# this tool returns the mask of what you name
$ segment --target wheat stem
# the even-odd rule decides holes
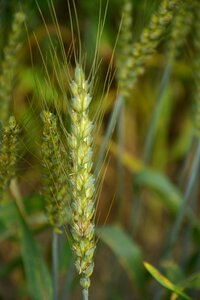
[[[82,291],[83,295],[83,300],[88,300],[89,298],[88,290],[85,289]]]
[[[59,264],[58,257],[58,240],[59,236],[54,230],[52,233],[52,269],[53,287],[53,299],[56,300],[58,299],[58,268]]]

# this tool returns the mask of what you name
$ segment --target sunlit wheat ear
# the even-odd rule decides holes
[[[123,79],[123,74],[124,66],[126,62],[127,59],[131,53],[131,45],[133,37],[132,36],[133,31],[132,16],[132,1],[130,0],[124,0],[123,2],[122,13],[122,19],[119,37],[117,49],[117,64],[118,78],[120,82],[122,76]]]
[[[57,124],[56,118],[53,114],[48,111],[44,111],[42,115],[43,125],[42,148],[42,160],[44,176],[44,195],[46,199],[46,209],[49,222],[52,226],[55,232],[61,233],[60,227],[67,223],[67,186],[66,173],[64,172],[61,142]]]
[[[11,32],[8,41],[8,43],[4,50],[4,57],[3,61],[1,65],[0,84],[0,119],[4,122],[8,119],[10,103],[11,101],[12,90],[13,84],[13,79],[15,75],[15,71],[17,64],[17,55],[20,48],[21,43],[20,42],[20,37],[22,29],[22,25],[25,19],[25,15],[21,12],[17,12],[14,16]]]
[[[93,271],[94,265],[93,258],[95,250],[94,229],[94,225],[93,218],[95,210],[94,191],[95,193],[95,181],[92,172],[92,158],[93,154],[92,147],[93,140],[92,135],[93,127],[92,123],[89,119],[88,112],[91,99],[89,92],[89,86],[86,80],[81,66],[77,65],[75,72],[75,79],[70,83],[72,96],[70,105],[71,129],[68,139],[69,154],[70,160],[70,189],[72,218],[71,227],[71,231],[73,242],[72,247],[75,257],[75,262],[76,268],[80,276],[80,284],[83,290],[84,299],[87,299],[88,295],[88,289],[90,285],[90,277]]]
[[[13,116],[9,118],[8,125],[4,127],[1,141],[0,150],[0,197],[2,197],[2,195],[3,191],[7,188],[10,182],[10,181],[15,174],[16,157],[18,136],[19,132],[19,128],[14,117]]]
[[[148,27],[144,29],[140,37],[139,41],[132,45],[132,51],[131,55],[127,58],[126,63],[124,67],[122,76],[121,77],[121,81],[119,82],[120,92],[122,94],[125,96],[129,96],[132,89],[135,85],[137,81],[139,76],[144,73],[146,64],[147,62],[154,52],[160,41],[160,39],[164,33],[168,24],[172,21],[177,6],[182,0],[163,0],[160,5],[157,12],[154,14],[152,16]]]
[[[171,60],[176,59],[176,58],[179,54],[180,51],[186,40],[187,36],[192,28],[192,24],[194,20],[194,1],[188,0],[187,0],[181,4],[179,9],[176,14],[173,21],[172,26],[171,38],[168,44],[168,49],[169,57]]]
[[[200,5],[199,1],[195,1],[195,35],[194,40],[196,55],[194,61],[194,75],[196,83],[196,89],[194,97],[195,99],[195,104],[193,117],[194,121],[194,126],[195,134],[199,139],[200,135]]]

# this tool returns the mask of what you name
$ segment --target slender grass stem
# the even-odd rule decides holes
[[[132,201],[131,211],[129,225],[129,231],[131,235],[135,235],[135,234],[137,230],[137,226],[139,221],[141,209],[140,192],[140,188],[138,186],[134,185],[134,181],[133,184],[134,195]],[[133,179],[132,180],[133,182]]]
[[[117,121],[121,112],[121,109],[123,105],[123,96],[119,95],[116,100],[108,126],[106,130],[103,142],[100,149],[96,165],[95,170],[95,176],[97,176],[98,175],[100,170],[101,170],[102,165],[105,158],[105,153],[106,155],[108,145],[113,132],[116,126]]]
[[[200,161],[200,141],[199,139],[198,143],[195,156],[192,165],[190,173],[190,177],[187,185],[186,188],[181,206],[176,219],[172,228],[168,244],[166,251],[166,256],[170,256],[171,252],[176,241],[179,233],[182,222],[184,218],[188,203],[196,181],[197,176],[198,176]]]
[[[58,300],[58,263],[59,265],[58,258],[58,235],[57,233],[53,231],[52,236],[52,269],[53,287],[53,298],[54,300]]]
[[[156,134],[160,119],[162,110],[163,108],[165,97],[164,99],[164,94],[169,83],[172,67],[172,65],[169,61],[164,71],[161,82],[156,102],[155,109],[152,115],[151,121],[148,133],[147,134],[146,142],[144,150],[144,163],[146,166],[149,162],[151,157],[153,147],[155,140]],[[134,191],[135,190],[137,189],[137,193],[135,193],[134,201],[136,204],[132,204],[132,206],[129,225],[130,223],[130,231],[131,233],[135,232],[139,215],[140,215],[141,204],[140,197],[140,193],[139,188],[135,186],[134,181],[134,174],[132,177],[132,183],[134,187]]]
[[[146,165],[149,161],[151,157],[153,147],[155,140],[156,135],[163,107],[165,98],[164,99],[164,94],[169,83],[170,77],[171,76],[172,64],[173,63],[169,62],[168,63],[164,71],[161,82],[157,98],[154,112],[153,112],[151,120],[149,129],[147,135],[146,142],[144,150],[144,162]]]
[[[64,281],[64,287],[62,292],[62,296],[61,298],[62,300],[66,300],[69,299],[70,289],[71,284],[74,277],[75,273],[74,263],[72,259],[69,265],[69,267],[66,273]]]
[[[182,245],[182,246],[184,250],[184,254],[183,252],[180,261],[182,267],[185,268],[186,266],[187,261],[189,252],[191,248],[192,243],[193,227],[191,223],[189,223],[185,229],[184,231],[184,235]],[[197,174],[193,190],[190,196],[190,203],[191,211],[194,212],[195,212],[197,208],[198,190],[198,182],[199,177]],[[198,175],[200,172],[200,163],[199,166]]]
[[[122,160],[122,158],[124,150],[125,128],[124,127],[125,117],[124,115],[125,111],[125,107],[124,98],[122,101],[120,116],[119,114],[119,120],[117,124],[117,129],[118,149],[117,164],[118,178],[118,187],[117,191],[118,205],[118,217],[119,221],[122,221],[123,215],[123,206],[124,200],[123,202],[124,192],[124,170]]]
[[[178,186],[181,188],[183,186],[184,180],[190,159],[192,150],[195,143],[195,139],[194,135],[191,139],[188,149],[188,150],[185,156],[182,168],[180,172],[178,182]]]
[[[83,296],[83,300],[88,300],[89,298],[88,290],[84,289],[83,290],[82,292]]]

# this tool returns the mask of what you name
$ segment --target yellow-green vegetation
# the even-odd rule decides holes
[[[183,46],[190,31],[192,27],[192,24],[194,20],[194,1],[189,1],[187,0],[182,2],[179,8],[176,13],[172,23],[172,27],[171,38],[169,42],[168,43],[169,58],[172,60],[178,56],[182,46]]]
[[[198,1],[194,1],[195,3],[194,7],[195,9],[195,35],[194,42],[196,50],[196,55],[193,62],[194,64],[194,69],[195,85],[195,89],[196,87],[194,94],[195,101],[194,112],[194,123],[195,133],[199,138],[200,136],[200,53],[200,9],[200,5]]]
[[[65,160],[65,156],[62,145],[60,137],[59,130],[57,123],[56,118],[52,113],[48,111],[44,111],[42,114],[43,125],[42,142],[41,150],[42,156],[42,161],[44,176],[44,183],[43,192],[45,197],[46,205],[46,209],[49,222],[53,228],[55,232],[60,233],[62,232],[60,228],[67,223],[67,205],[68,207],[67,198],[67,177],[65,171],[63,163]]]
[[[10,108],[12,96],[13,81],[15,76],[16,68],[18,61],[17,55],[19,51],[21,43],[20,37],[22,30],[22,26],[25,20],[25,15],[21,12],[16,12],[13,21],[11,31],[9,36],[7,45],[5,46],[4,53],[4,58],[1,64],[0,77],[0,118],[4,123],[8,119]]]
[[[68,1],[58,0],[17,2],[2,0],[0,6],[0,34],[2,38],[0,45],[0,204],[0,299],[40,300],[89,299],[164,300],[181,298],[186,299],[198,299],[200,291],[200,255],[199,251],[200,237],[199,178],[200,160],[200,4],[198,0],[151,0]]]
[[[132,50],[130,55],[127,58],[122,70],[120,72],[120,78],[119,80],[120,90],[123,95],[128,96],[135,85],[138,79],[138,77],[144,73],[146,64],[147,62],[155,51],[159,43],[162,36],[165,32],[167,26],[172,20],[176,10],[181,1],[179,0],[163,0],[160,5],[157,12],[154,14],[152,16],[148,27],[144,28],[142,32],[138,42],[136,42],[131,45]],[[125,49],[128,44],[124,44]]]
[[[93,140],[92,135],[93,127],[92,123],[89,119],[88,111],[91,100],[91,97],[89,91],[89,85],[86,80],[81,66],[77,64],[75,71],[75,77],[70,86],[72,95],[70,106],[71,127],[68,139],[69,149],[69,155],[71,164],[70,173],[70,185],[69,189],[71,200],[71,209],[72,213],[71,230],[73,240],[72,247],[75,257],[75,262],[76,268],[80,276],[80,281],[83,291],[84,299],[87,299],[88,289],[90,285],[90,277],[93,271],[94,265],[93,259],[94,253],[96,247],[94,239],[94,221],[93,221],[95,209],[94,210],[95,203],[94,199],[95,185],[95,181],[92,172],[93,161],[92,159],[93,153],[92,148]]]
[[[19,136],[19,127],[16,122],[15,118],[13,116],[9,118],[8,125],[4,127],[0,145],[0,192],[1,198],[3,193],[6,189],[15,173],[15,169],[17,157],[17,143]]]

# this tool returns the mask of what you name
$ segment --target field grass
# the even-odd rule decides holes
[[[59,0],[18,2],[1,0],[0,8],[0,181],[0,299],[45,300],[84,299],[134,300],[163,299],[200,299],[200,254],[199,189],[200,154],[200,5],[197,0],[127,0],[77,1]]]

